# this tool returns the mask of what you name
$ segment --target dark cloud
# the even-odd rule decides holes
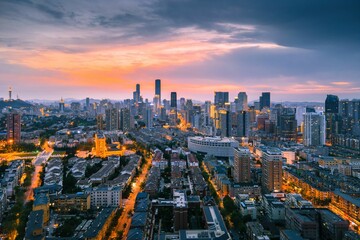
[[[162,0],[158,2],[156,10],[159,15],[167,19],[172,24],[176,26],[184,26],[195,25],[201,28],[213,29],[215,24],[221,22],[248,24],[255,25],[267,32],[266,37],[281,45],[304,48],[310,48],[335,47],[349,50],[353,47],[359,48],[360,44],[360,13],[360,1],[355,0],[345,1],[331,0],[325,1],[321,0],[313,1],[293,0],[289,1],[285,0],[278,1],[228,0],[221,1],[213,0],[200,1],[180,0]]]

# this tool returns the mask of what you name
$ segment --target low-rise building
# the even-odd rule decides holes
[[[45,239],[44,235],[43,222],[44,213],[43,210],[37,210],[35,211],[31,211],[29,216],[27,224],[25,230],[25,235],[24,239],[27,240],[32,240],[36,239],[37,240],[41,240]]]
[[[113,208],[112,207],[108,208],[105,208],[100,212],[84,234],[84,239],[87,240],[101,240],[105,238],[106,231],[107,231],[114,216],[116,214],[117,208]]]
[[[88,189],[84,192],[90,194],[90,203],[91,207],[120,207],[122,203],[121,201],[122,199],[122,188],[117,186],[98,186],[100,187],[96,187]]]
[[[78,192],[80,193],[72,194],[65,194],[56,196],[52,198],[51,197],[51,201],[55,211],[58,212],[64,213],[69,212],[73,210],[75,210],[84,212],[90,209],[90,194],[82,193],[84,192]]]

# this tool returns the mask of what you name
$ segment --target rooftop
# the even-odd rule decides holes
[[[98,215],[84,234],[84,237],[87,238],[95,238],[103,227],[109,217],[115,210],[115,208],[111,208],[104,208]]]

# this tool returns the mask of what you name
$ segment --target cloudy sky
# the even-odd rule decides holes
[[[343,98],[360,98],[360,1],[322,0],[313,1],[293,0],[264,1],[244,0],[94,0],[54,0],[50,1],[20,0],[0,0],[0,97],[6,97],[9,85],[21,99],[39,99],[82,98],[86,97],[120,99],[131,98],[136,84],[140,82],[142,97],[152,99],[154,92],[154,79],[162,79],[162,97],[168,99],[171,91],[178,91],[178,96],[201,100],[213,100],[214,91],[229,91],[232,100],[239,91],[247,91],[250,100],[254,100],[264,91],[271,91],[273,101],[323,101],[328,93],[336,94]]]

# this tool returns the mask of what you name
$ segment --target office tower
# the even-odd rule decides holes
[[[177,93],[175,92],[171,92],[171,102],[170,107],[173,108],[177,108]]]
[[[282,185],[282,155],[280,150],[276,148],[269,148],[263,152],[262,163],[262,184],[263,190],[267,192],[271,192],[275,190],[279,190],[280,192]]]
[[[219,125],[221,137],[229,137],[231,134],[231,128],[230,113],[228,110],[224,109],[221,109],[217,112],[219,112],[219,121],[220,127]]]
[[[224,104],[229,102],[229,92],[215,92],[214,95],[214,104],[219,107],[223,107],[226,105]]]
[[[246,111],[236,112],[237,126],[237,136],[240,137],[249,137],[250,123],[250,116],[249,112]]]
[[[260,110],[261,110],[266,107],[266,108],[270,108],[270,92],[263,92],[261,97],[260,98]]]
[[[141,95],[140,90],[140,84],[136,84],[136,90],[138,98],[139,100]]]
[[[156,94],[159,98],[159,102],[161,106],[161,81],[160,79],[156,79],[155,82],[155,96]]]
[[[146,127],[148,128],[152,128],[153,126],[153,113],[152,108],[153,107],[149,106],[146,108],[145,123]]]
[[[20,114],[15,112],[12,112],[8,114],[7,119],[7,141],[12,144],[15,143],[19,143],[21,140],[21,116]]]
[[[238,148],[234,148],[234,181],[237,183],[251,182],[251,167],[250,163],[251,157],[250,151],[248,148],[242,147],[236,147]]]
[[[64,112],[65,104],[63,99],[62,97],[59,103],[59,110],[60,112]]]
[[[297,134],[297,128],[296,113],[296,109],[294,108],[281,108],[280,111],[280,115],[278,119],[278,128],[280,137],[289,140],[296,140]]]
[[[137,103],[141,101],[140,85],[141,84],[136,84],[136,89],[133,93],[133,99],[135,103]]]
[[[86,99],[86,110],[89,111],[90,109],[90,99],[88,96]]]
[[[96,133],[95,136],[95,156],[103,158],[107,157],[106,156],[107,151],[106,142],[106,138],[104,134],[100,133]]]
[[[340,132],[341,127],[339,126],[340,122],[339,115],[339,100],[338,96],[334,95],[327,95],[327,97],[325,101],[325,107],[326,127],[326,138],[327,140],[331,140],[332,136],[333,136]]]
[[[169,117],[170,121],[170,125],[175,126],[177,125],[177,93],[175,92],[171,92],[170,110]]]
[[[236,105],[236,111],[247,111],[248,109],[248,100],[246,92],[239,92],[238,95],[236,103],[235,101]]]
[[[320,146],[325,145],[326,129],[325,123],[326,125],[325,117],[326,116],[321,113],[316,113],[310,112],[312,113],[305,113],[304,116],[304,136],[303,138],[305,147],[306,146]]]
[[[103,116],[102,114],[98,114],[96,117],[97,123],[97,130],[104,130],[105,128],[105,126]]]
[[[124,132],[130,131],[132,129],[131,118],[130,110],[127,108],[122,108],[120,111],[120,130],[122,130]]]
[[[111,131],[118,130],[119,128],[119,112],[118,110],[114,108],[109,108],[111,109],[106,109],[105,114],[105,116],[106,130]]]

